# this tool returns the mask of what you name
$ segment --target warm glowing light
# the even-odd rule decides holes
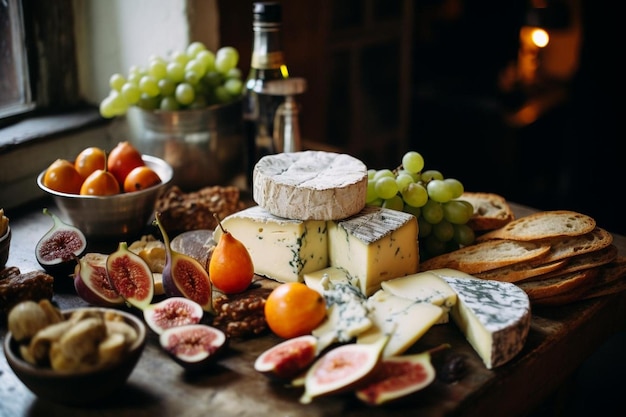
[[[537,47],[542,48],[546,46],[549,42],[549,37],[548,33],[544,30],[539,28],[536,28],[532,30],[531,37],[532,41]]]

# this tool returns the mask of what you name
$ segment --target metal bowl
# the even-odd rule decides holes
[[[162,183],[143,190],[109,196],[85,196],[54,191],[43,185],[45,170],[40,173],[37,179],[38,186],[47,193],[52,196],[63,217],[67,218],[70,223],[81,230],[87,238],[97,240],[116,240],[138,236],[152,218],[156,202],[171,180],[173,175],[172,167],[162,159],[153,156],[143,155],[144,162],[160,176]]]
[[[122,317],[125,322],[135,329],[137,338],[128,349],[121,360],[110,366],[99,368],[94,370],[70,372],[60,372],[48,367],[36,366],[22,359],[18,343],[12,336],[11,332],[8,332],[4,339],[4,352],[8,363],[15,374],[34,394],[43,399],[53,402],[67,405],[80,406],[91,404],[103,400],[123,387],[139,360],[145,347],[147,331],[146,327],[142,321],[131,313],[122,310],[94,307],[85,307],[62,311],[66,318],[74,311],[84,309],[98,311],[104,314],[109,311]]]

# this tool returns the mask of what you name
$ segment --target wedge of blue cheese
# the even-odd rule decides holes
[[[358,281],[360,290],[365,296],[369,296],[379,290],[383,281],[417,272],[419,263],[418,234],[418,227],[416,218],[411,214],[373,206],[367,206],[357,214],[346,219],[337,221],[328,221],[328,253],[330,266],[342,268]]]
[[[251,256],[254,266],[255,273],[282,282],[302,282],[304,273],[320,270],[328,266],[328,238],[326,221],[312,220],[295,220],[278,217],[259,206],[254,206],[227,216],[221,222],[223,227],[237,239],[244,244]],[[214,239],[218,242],[222,233],[222,229],[218,226],[214,233]]]
[[[531,318],[531,305],[527,294],[514,284],[505,282],[478,279],[470,275],[454,269],[445,268],[428,271],[444,279],[457,294],[457,302],[451,311],[452,319],[481,358],[488,369],[495,368],[506,363],[516,356],[523,348],[530,328]]]

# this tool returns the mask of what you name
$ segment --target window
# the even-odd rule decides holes
[[[0,119],[27,111],[34,107],[31,97],[25,42],[25,37],[21,4],[20,0],[1,0],[0,5]]]

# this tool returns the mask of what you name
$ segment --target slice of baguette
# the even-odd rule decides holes
[[[594,218],[577,212],[565,210],[556,210],[554,211],[546,211],[534,213],[517,219],[510,222],[503,227],[492,231],[477,237],[475,241],[480,242],[495,239],[510,239],[524,241],[529,241],[551,237],[566,236],[576,236],[591,232],[597,226]]]
[[[508,240],[502,239],[500,240],[492,240],[467,246],[423,261],[420,265],[420,270],[425,271],[434,269],[449,268],[456,269],[469,274],[473,274],[533,259],[537,260],[542,257],[547,255],[550,250],[549,244]]]
[[[515,284],[527,293],[531,302],[544,298],[553,297],[568,293],[582,287],[586,288],[591,287],[595,278],[599,275],[599,268],[589,268],[589,269],[563,274],[547,279],[534,279]]]
[[[514,283],[538,276],[542,276],[551,273],[561,273],[562,270],[568,262],[568,260],[564,259],[551,262],[538,264],[533,260],[524,262],[520,262],[499,268],[489,270],[475,274],[476,277],[483,279]]]
[[[601,250],[610,246],[613,241],[613,235],[604,229],[597,227],[590,232],[581,235],[573,236],[564,236],[537,240],[537,241],[548,245],[552,248],[550,252],[546,257],[542,259],[542,262],[550,262]]]
[[[617,259],[618,253],[617,247],[611,244],[608,247],[593,251],[576,255],[556,262],[568,261],[563,268],[541,275],[542,278],[550,278],[568,272],[574,272],[594,267],[597,267],[609,264]]]
[[[589,289],[581,296],[581,299],[597,298],[598,297],[612,294],[626,290],[626,256],[618,256],[618,258],[612,262],[603,266],[600,270],[600,274]]]
[[[504,226],[515,219],[514,213],[504,197],[497,194],[484,192],[464,192],[459,199],[471,203],[473,207],[473,214],[466,225],[479,232],[497,229]]]

